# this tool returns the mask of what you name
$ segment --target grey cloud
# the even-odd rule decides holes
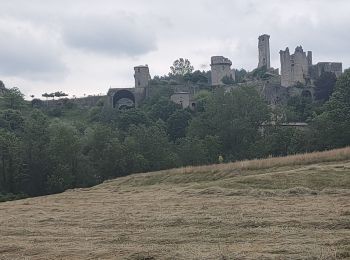
[[[21,23],[17,21],[8,21],[0,20],[0,33],[1,37],[0,44],[0,74],[4,76],[14,76],[25,79],[46,81],[62,79],[65,75],[67,71],[65,65],[61,59],[55,42],[51,40],[46,39],[47,35],[40,33],[27,24]]]
[[[70,46],[88,51],[117,56],[136,56],[148,53],[151,51],[156,50],[156,38],[152,29],[148,26],[146,21],[142,18],[125,14],[126,13],[118,13],[113,16],[112,15],[104,16],[97,16],[79,17],[65,22],[62,33],[65,43]]]

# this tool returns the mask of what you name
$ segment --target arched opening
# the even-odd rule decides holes
[[[124,109],[126,109],[131,108],[135,106],[135,97],[133,93],[131,91],[123,89],[116,92],[113,96],[113,108]]]
[[[301,94],[302,97],[307,98],[312,98],[312,95],[310,91],[308,90],[303,90]]]

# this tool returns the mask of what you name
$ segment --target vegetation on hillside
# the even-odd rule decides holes
[[[277,115],[278,109],[272,110],[261,97],[255,88],[242,85],[226,92],[219,88],[208,92],[208,73],[193,70],[190,64],[184,61],[174,64],[174,71],[165,77],[155,77],[152,81],[152,95],[138,108],[123,110],[113,109],[100,103],[88,110],[75,107],[69,100],[62,100],[61,106],[50,106],[45,101],[40,105],[24,101],[21,92],[16,88],[9,89],[1,99],[0,122],[0,194],[6,194],[6,198],[41,195],[60,192],[70,188],[91,186],[113,178],[140,172],[153,171],[192,165],[200,165],[272,156],[278,156],[303,152],[343,147],[350,144],[350,101],[350,70],[346,71],[337,81],[329,101],[319,101],[316,105],[308,99],[291,99],[287,105],[281,109],[286,114],[293,114],[296,120],[309,121],[309,128],[301,129],[279,126],[283,119]],[[192,82],[197,86],[197,107],[195,111],[183,109],[170,101],[169,97],[174,89],[173,84]],[[273,118],[277,118],[275,124],[268,124]]]

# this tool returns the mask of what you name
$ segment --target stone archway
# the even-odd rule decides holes
[[[312,94],[310,90],[303,90],[301,94],[302,97],[306,98],[310,98],[311,99],[312,98]]]
[[[136,102],[134,94],[130,91],[125,89],[124,89],[117,91],[113,96],[113,101],[112,99],[113,104],[113,108],[123,109],[127,109],[133,107],[135,107],[135,104]]]

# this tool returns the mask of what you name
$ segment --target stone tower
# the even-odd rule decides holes
[[[135,94],[146,97],[148,90],[150,79],[151,79],[149,71],[149,67],[146,65],[140,65],[142,66],[138,66],[134,67],[134,72],[135,72],[134,76],[135,80]]]
[[[296,85],[298,82],[304,85],[307,84],[310,78],[310,64],[312,64],[312,53],[310,50],[306,56],[306,54],[301,46],[298,46],[295,50],[294,54],[290,54],[288,47],[285,51],[280,50],[281,72],[281,86],[288,87]]]
[[[233,79],[231,80],[235,80],[235,75],[234,70],[231,70],[232,61],[222,56],[214,56],[212,57],[211,58],[211,82],[212,86],[224,85],[223,84],[222,80],[225,76]]]
[[[270,47],[269,42],[270,36],[265,34],[260,36],[259,37],[258,47],[259,53],[259,59],[258,68],[265,66],[266,66],[267,69],[270,69]]]

